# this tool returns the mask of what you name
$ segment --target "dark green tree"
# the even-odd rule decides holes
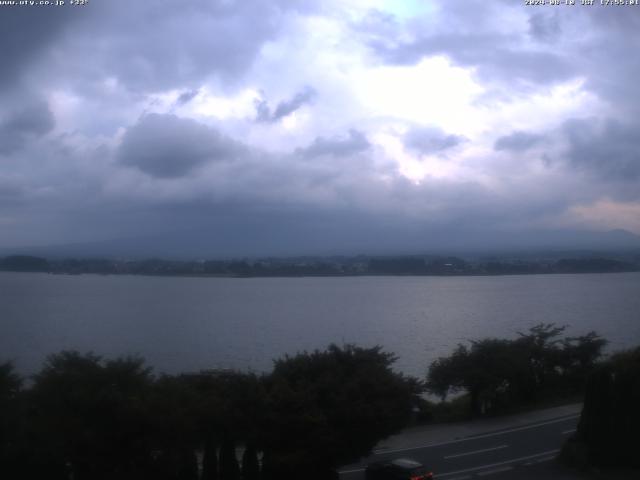
[[[579,389],[585,386],[588,374],[593,370],[596,363],[601,356],[607,341],[601,337],[596,332],[592,331],[585,335],[563,339],[562,344],[562,352],[560,364],[563,372],[563,380],[574,389]]]
[[[470,400],[470,415],[478,415],[483,413],[497,402],[510,403],[519,375],[522,371],[526,361],[521,352],[508,340],[489,339],[478,341],[472,341],[470,348],[460,344],[451,356],[439,358],[431,364],[427,379],[428,388],[433,393],[445,398],[448,393],[463,391],[469,394]]]
[[[235,444],[231,437],[228,437],[223,440],[220,451],[220,480],[240,480],[240,469],[236,455]]]
[[[614,355],[608,362],[601,366],[589,376],[583,409],[575,438],[571,442],[574,448],[576,443],[583,445],[586,452],[587,461],[591,464],[599,466],[626,467],[640,467],[640,445],[636,439],[640,428],[640,355],[640,347],[631,350]]]
[[[43,369],[37,374],[30,396],[32,415],[29,420],[33,422],[38,446],[52,456],[58,464],[64,465],[77,480],[90,479],[122,479],[135,478],[148,467],[150,459],[145,410],[145,398],[151,381],[150,372],[139,358],[127,358],[104,363],[99,356],[68,351],[48,357]]]
[[[219,477],[218,472],[218,464],[217,447],[215,441],[210,436],[204,439],[202,471],[202,480],[218,480]]]
[[[0,260],[0,270],[4,270],[18,272],[48,272],[50,267],[46,259],[38,257],[21,255],[16,255],[14,256],[10,256]]]
[[[528,358],[529,370],[528,374],[530,383],[534,386],[528,393],[534,397],[542,390],[546,388],[553,388],[559,384],[560,372],[557,367],[562,363],[562,352],[559,346],[562,342],[561,336],[567,328],[566,326],[557,326],[552,323],[539,323],[529,329],[528,333],[517,332],[520,337],[516,342],[518,348],[527,352]]]
[[[192,380],[189,375],[164,375],[157,379],[152,388],[147,404],[147,416],[149,420],[148,432],[152,439],[153,450],[156,454],[157,459],[155,467],[160,478],[175,480],[180,480],[191,475],[197,468],[194,454],[203,444],[200,429],[199,404],[199,394],[193,387]]]
[[[243,453],[242,460],[242,476],[243,480],[259,480],[260,476],[260,468],[258,460],[257,451],[256,446],[252,443],[248,443]]]
[[[369,453],[378,441],[401,429],[410,418],[416,383],[393,371],[390,367],[396,359],[393,355],[382,351],[381,347],[361,348],[350,345],[342,347],[332,345],[326,350],[287,356],[276,361],[273,372],[266,380],[269,397],[268,410],[270,416],[262,437],[264,477],[284,480],[291,478],[335,478],[335,467],[353,461]]]
[[[233,442],[255,445],[264,424],[266,401],[264,383],[255,374],[224,370],[208,370],[188,377],[191,387],[197,394],[197,405],[194,411],[198,421],[198,435],[204,450],[203,468],[206,478],[215,478],[218,463],[215,454],[216,446],[220,445],[219,472],[221,478],[223,474],[223,456],[230,457],[222,451],[223,444]],[[224,475],[228,473],[224,466]]]
[[[481,414],[488,410],[503,410],[515,405],[532,402],[541,397],[550,397],[569,394],[582,391],[587,374],[593,370],[606,342],[594,332],[578,337],[560,338],[566,328],[542,323],[533,327],[526,333],[520,333],[516,340],[490,339],[471,341],[469,346],[461,344],[448,356],[439,358],[430,365],[427,380],[429,391],[440,396],[444,400],[449,393],[463,392],[469,395],[471,416]]]
[[[16,374],[12,363],[8,362],[0,364],[0,476],[10,478],[18,476],[23,468],[22,462],[20,458],[20,435],[21,421],[20,396],[22,383],[22,379]]]

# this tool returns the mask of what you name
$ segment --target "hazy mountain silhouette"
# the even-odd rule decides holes
[[[221,229],[205,228],[184,230],[134,237],[119,238],[101,241],[30,247],[7,248],[0,250],[0,255],[27,254],[51,257],[98,257],[144,258],[155,257],[184,259],[270,256],[384,254],[460,253],[479,253],[488,252],[505,253],[530,251],[579,250],[602,251],[640,249],[640,236],[624,230],[613,230],[604,232],[571,230],[501,232],[460,229],[443,231],[409,228],[395,229],[393,225],[354,224],[349,228],[334,228],[320,225],[290,224],[271,225],[269,229],[259,229],[250,226],[240,229]]]

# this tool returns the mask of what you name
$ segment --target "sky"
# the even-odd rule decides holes
[[[0,6],[0,248],[101,242],[107,254],[109,240],[139,238],[162,253],[222,255],[257,254],[416,252],[449,245],[462,248],[565,238],[620,229],[640,235],[640,6],[525,6],[522,1],[378,0],[156,0],[152,1],[90,0],[84,6]]]

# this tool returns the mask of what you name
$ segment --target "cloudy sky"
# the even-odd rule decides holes
[[[524,6],[522,1],[378,0],[156,0],[152,1],[90,0],[86,6],[0,6],[0,242],[0,247],[77,243],[141,237],[163,240],[179,250],[182,239],[198,237],[216,254],[399,250],[451,244],[472,246],[496,238],[520,239],[551,232],[627,230],[640,235],[640,7]]]

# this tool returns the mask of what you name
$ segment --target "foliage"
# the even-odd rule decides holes
[[[76,352],[63,352],[49,357],[42,371],[37,375],[30,396],[34,432],[42,448],[57,458],[58,463],[69,469],[76,479],[129,478],[137,471],[146,468],[151,459],[144,447],[148,440],[145,400],[151,380],[149,368],[144,367],[142,359],[129,358],[103,362],[100,357],[90,354],[82,355]]]
[[[22,384],[22,380],[14,371],[13,363],[7,362],[0,365],[0,402],[6,402],[16,397]]]
[[[141,358],[133,357],[106,359],[93,354],[66,351],[50,356],[26,389],[10,363],[0,364],[0,464],[3,477],[31,479],[122,480],[136,479],[173,480],[237,480],[306,478],[315,479],[336,478],[335,467],[365,457],[380,440],[406,426],[416,406],[424,416],[455,414],[419,398],[423,384],[391,370],[396,356],[381,349],[330,345],[326,350],[300,353],[275,360],[273,371],[265,376],[225,370],[210,370],[192,374],[154,376]],[[541,323],[513,340],[486,339],[459,346],[449,355],[432,363],[428,379],[429,390],[445,398],[450,392],[464,392],[470,395],[457,401],[455,410],[468,406],[470,412],[496,411],[551,390],[564,383],[578,389],[599,358],[605,341],[593,332],[577,337],[561,338],[564,328]],[[633,361],[619,355],[610,365],[621,365],[614,376],[592,380],[590,390],[616,392],[602,404],[625,411],[637,394],[623,389],[637,376]],[[585,423],[585,433],[604,428],[595,420]],[[235,455],[235,444],[244,449],[241,468]],[[598,396],[589,404],[598,406]]]
[[[243,480],[259,480],[260,476],[260,467],[257,454],[257,449],[253,443],[249,443],[246,447],[243,453],[242,460],[242,476]]]
[[[235,449],[235,444],[231,438],[227,437],[223,442],[220,451],[220,480],[240,480],[240,470]]]
[[[218,465],[217,450],[216,446],[210,437],[204,439],[202,467],[202,480],[218,480]]]
[[[14,473],[18,473],[21,466],[17,460],[16,444],[16,438],[19,432],[20,423],[19,414],[20,416],[19,404],[22,380],[14,371],[13,363],[7,362],[0,365],[0,464],[8,471]]]
[[[578,337],[560,338],[567,327],[541,323],[529,329],[528,333],[519,333],[519,337],[514,340],[495,339],[491,338],[470,342],[470,346],[459,344],[450,356],[438,358],[430,365],[427,380],[428,390],[443,400],[451,393],[463,392],[469,395],[470,415],[477,415],[492,411],[496,411],[534,401],[541,397],[546,397],[563,393],[580,392],[583,388],[588,374],[594,367],[606,342],[594,332]]]
[[[7,256],[3,259],[0,259],[0,270],[3,270],[17,272],[48,272],[50,267],[49,263],[46,259],[38,257],[22,255]]]
[[[0,474],[3,478],[101,480],[153,479],[158,480],[230,480],[268,478],[270,464],[282,479],[282,472],[299,472],[304,465],[306,477],[335,476],[334,467],[368,452],[378,440],[402,427],[410,414],[412,397],[418,384],[392,372],[390,366],[395,358],[377,348],[331,347],[326,351],[287,357],[276,361],[273,373],[266,377],[240,372],[213,370],[192,374],[154,376],[141,358],[131,357],[108,360],[93,354],[65,351],[49,357],[29,388],[24,389],[11,364],[0,364]],[[235,444],[245,448],[241,468],[235,455]],[[262,470],[258,461],[260,450],[263,458]]]
[[[591,464],[599,466],[621,466],[640,467],[640,445],[636,439],[640,428],[640,412],[637,407],[640,403],[640,347],[631,350],[617,354],[590,375],[581,416],[576,435],[572,442],[583,444],[586,448],[587,461]]]
[[[640,270],[638,258],[631,255],[624,255],[625,260],[606,258],[566,258],[550,263],[547,257],[539,258],[503,259],[495,258],[485,261],[475,259],[471,262],[455,257],[407,256],[395,257],[370,257],[361,255],[348,257],[302,257],[191,261],[170,260],[157,258],[137,260],[126,260],[87,258],[48,259],[18,255],[0,258],[0,271],[47,272],[73,274],[93,273],[108,274],[175,275],[242,277],[251,276],[324,276],[367,275],[495,275],[618,272],[631,272]]]
[[[292,357],[287,356],[275,362],[274,370],[267,380],[269,395],[269,427],[264,430],[263,444],[267,461],[278,474],[278,478],[287,478],[301,475],[308,476],[329,476],[330,469],[355,460],[369,453],[378,441],[402,428],[409,421],[416,384],[390,369],[395,357],[377,347],[367,349],[348,345],[341,348],[332,344],[326,351],[305,352]]]

